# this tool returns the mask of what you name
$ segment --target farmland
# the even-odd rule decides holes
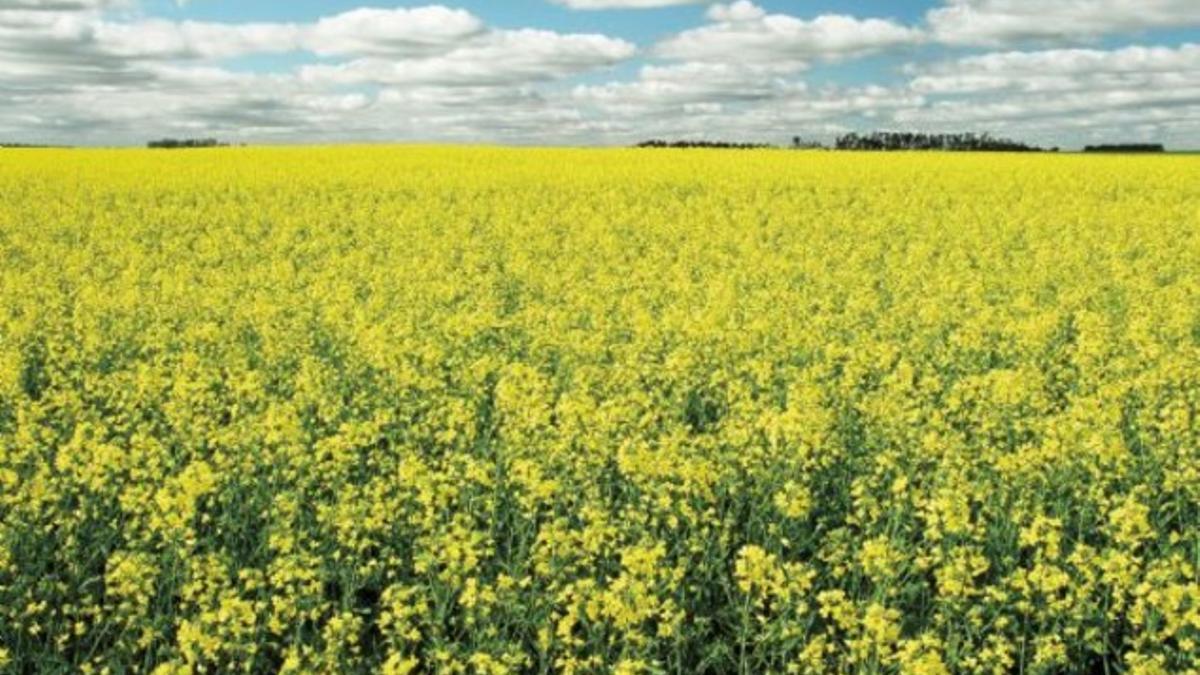
[[[9,150],[0,155],[0,672],[756,673],[1199,673],[1200,657],[1200,161],[1182,157],[555,150],[428,147],[340,147],[181,151]]]

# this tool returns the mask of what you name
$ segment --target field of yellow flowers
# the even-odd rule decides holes
[[[0,158],[0,672],[169,673],[375,672],[396,673],[1200,673],[1200,160],[1185,158],[375,147],[192,151],[4,151]]]

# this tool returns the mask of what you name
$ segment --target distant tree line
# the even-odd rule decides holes
[[[799,150],[809,150],[826,149],[823,143],[814,140],[806,139],[800,136],[794,136],[792,139],[792,143],[791,148]]]
[[[187,139],[180,139],[167,138],[148,142],[147,147],[153,149],[181,149],[222,147],[228,145],[213,138]]]
[[[823,149],[865,151],[932,151],[1009,152],[1057,152],[1058,148],[1047,149],[1008,139],[993,136],[987,133],[933,133],[876,131],[868,133],[851,132],[837,137],[831,147],[799,136],[793,137],[790,148],[802,150]],[[745,143],[721,141],[678,141],[650,140],[636,144],[640,148],[701,148],[746,149],[774,148],[778,146],[760,143]]]
[[[638,143],[635,147],[642,148],[665,148],[688,149],[693,148],[716,149],[762,149],[776,147],[770,144],[760,143],[747,143],[697,140],[693,141],[667,141],[654,139]]]
[[[959,133],[872,132],[867,134],[849,133],[837,138],[833,147],[840,150],[877,151],[947,151],[992,152],[1046,152],[1046,149],[1004,138],[993,137],[989,134]],[[1049,151],[1058,151],[1057,147]]]
[[[1164,144],[1103,144],[1099,145],[1089,145],[1084,148],[1084,152],[1089,153],[1164,153],[1166,150]]]
[[[66,146],[60,146],[44,144],[18,143],[0,141],[0,148],[23,149],[50,148],[55,148],[68,147]]]

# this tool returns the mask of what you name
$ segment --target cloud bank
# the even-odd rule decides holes
[[[138,143],[162,135],[213,135],[236,141],[438,140],[516,143],[626,144],[652,136],[784,141],[796,135],[824,138],[842,131],[897,128],[994,131],[1048,144],[1081,144],[1102,138],[1151,139],[1200,147],[1200,47],[1193,41],[1155,44],[1155,31],[1200,26],[1200,4],[1176,0],[1076,0],[1050,5],[1023,0],[935,0],[913,23],[886,16],[775,12],[748,0],[711,4],[674,0],[547,0],[549,11],[587,11],[601,29],[610,10],[651,10],[680,5],[692,21],[640,44],[616,30],[570,31],[548,25],[496,26],[464,8],[435,4],[418,7],[362,7],[306,20],[269,22],[211,22],[153,16],[133,0],[0,0],[0,140],[91,144]]]

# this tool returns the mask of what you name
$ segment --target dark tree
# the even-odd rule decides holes
[[[1165,153],[1165,145],[1159,144],[1102,144],[1100,145],[1089,145],[1084,148],[1084,152],[1089,153]]]
[[[792,140],[792,145],[793,149],[801,150],[822,149],[826,146],[818,141],[807,140],[800,136],[794,136]]]
[[[635,147],[640,148],[700,149],[761,149],[776,147],[769,144],[728,142],[720,141],[675,141],[671,142],[655,139],[638,143]]]
[[[69,146],[52,145],[44,144],[28,143],[6,142],[0,141],[0,148],[19,149],[55,148],[63,148]]]
[[[1010,152],[1040,152],[1044,149],[1008,139],[994,137],[989,134],[956,133],[876,132],[862,134],[853,132],[838,137],[835,143],[835,148],[841,150],[872,151],[933,151]]]
[[[222,147],[225,145],[214,138],[190,139],[180,139],[167,138],[148,142],[147,147],[153,149],[182,149],[203,148]]]

